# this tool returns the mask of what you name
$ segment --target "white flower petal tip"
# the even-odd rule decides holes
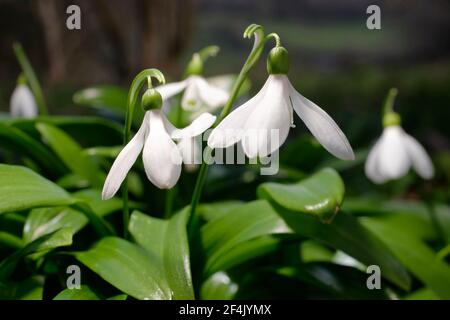
[[[411,136],[405,133],[404,136],[405,143],[410,157],[412,165],[414,169],[418,174],[420,176],[424,179],[428,180],[433,178],[434,174],[434,167],[432,162],[426,151],[420,143],[415,139]]]
[[[326,112],[313,102],[303,96],[295,90],[289,82],[290,90],[290,95],[293,109],[302,120],[313,135],[326,150],[338,158],[344,160],[354,160],[355,156],[352,148],[345,135],[334,121]]]
[[[143,147],[148,126],[148,113],[146,113],[143,123],[136,134],[130,141],[121,151],[115,160],[108,174],[103,187],[102,194],[102,199],[105,200],[112,198],[116,194],[127,174],[135,162]]]
[[[169,132],[172,139],[180,139],[189,138],[197,136],[201,134],[213,125],[217,117],[209,113],[203,113],[195,119],[190,125],[182,129],[173,128],[167,128]]]
[[[16,87],[11,97],[10,106],[10,110],[12,117],[21,118],[35,118],[38,114],[38,108],[34,97],[31,91],[27,85],[21,84]]]
[[[371,181],[377,184],[381,184],[391,180],[398,179],[407,174],[409,170],[412,166],[419,176],[425,179],[431,179],[434,174],[434,169],[431,160],[423,147],[412,137],[404,132],[400,126],[389,126],[384,129],[382,135],[370,152],[365,164],[365,174]]]

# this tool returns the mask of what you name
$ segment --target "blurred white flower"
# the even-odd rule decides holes
[[[207,113],[202,114],[188,126],[182,129],[175,128],[168,120],[161,109],[153,109],[146,112],[141,126],[136,134],[122,150],[114,162],[107,177],[103,188],[102,199],[106,200],[114,196],[134,163],[142,150],[142,155],[145,171],[149,180],[157,187],[163,189],[170,189],[176,184],[179,178],[181,171],[182,156],[177,146],[173,140],[177,140],[195,137],[201,134],[213,124],[215,120],[215,116]]]
[[[209,83],[206,79],[199,75],[191,75],[182,81],[163,85],[156,88],[160,93],[167,107],[167,101],[184,90],[184,93],[181,102],[182,108],[187,111],[200,112],[211,112],[224,105],[229,97],[228,92],[222,88]]]
[[[15,89],[11,97],[10,104],[10,110],[12,117],[21,118],[32,118],[38,116],[38,110],[36,102],[34,97],[29,87],[25,84],[18,84]]]
[[[208,140],[208,145],[212,148],[225,148],[241,141],[245,153],[250,159],[257,156],[264,157],[274,152],[284,143],[293,124],[293,110],[295,111],[318,141],[331,153],[337,157],[346,160],[354,160],[354,153],[346,137],[329,115],[318,106],[297,92],[290,82],[286,74],[270,74],[262,89],[251,99],[230,113],[212,132]]]
[[[375,183],[380,184],[393,179],[397,179],[405,175],[411,167],[424,179],[429,179],[433,177],[434,173],[433,165],[430,158],[427,154],[425,150],[418,141],[404,131],[399,124],[385,126],[382,135],[372,148],[365,163],[365,172],[367,177]]]

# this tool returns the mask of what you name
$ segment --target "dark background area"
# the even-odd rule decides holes
[[[8,112],[9,98],[20,70],[11,48],[14,40],[22,43],[39,76],[53,114],[82,114],[90,111],[74,106],[71,95],[78,89],[95,85],[112,84],[127,88],[133,76],[143,68],[154,67],[160,68],[170,80],[178,80],[190,55],[205,46],[215,44],[221,46],[221,52],[216,58],[209,60],[205,71],[207,75],[238,73],[251,47],[251,42],[242,38],[243,31],[249,23],[262,24],[268,32],[278,32],[291,57],[290,78],[298,90],[328,111],[343,128],[355,148],[366,146],[380,134],[380,106],[389,87],[396,86],[400,92],[395,108],[402,114],[405,129],[423,142],[427,149],[438,153],[449,149],[450,63],[450,2],[443,0],[340,1],[320,0],[244,0],[158,0],[154,1],[84,0],[74,1],[52,0],[17,1],[2,0],[0,4],[0,111]],[[381,8],[382,30],[367,30],[366,25],[366,7],[371,4],[378,4]],[[81,30],[68,30],[65,26],[66,6],[77,3],[81,9]],[[251,74],[252,92],[256,92],[266,77],[264,56]],[[304,126],[297,126],[297,131],[304,132]]]

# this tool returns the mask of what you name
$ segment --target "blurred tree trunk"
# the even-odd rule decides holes
[[[41,77],[45,76],[45,82],[50,85],[65,82],[75,85],[83,85],[99,83],[127,83],[142,68],[156,67],[167,73],[175,72],[177,60],[190,41],[194,8],[194,0],[74,0],[45,0],[13,2],[2,0],[0,4],[1,16],[9,17],[2,28],[1,48],[8,48],[5,61],[10,61],[16,68],[8,68],[7,73],[0,76],[2,80],[15,81],[19,68],[10,50],[13,41],[21,41]],[[67,30],[66,25],[66,7],[72,4],[78,5],[81,10],[81,30]],[[20,25],[15,17],[19,13],[24,16]]]

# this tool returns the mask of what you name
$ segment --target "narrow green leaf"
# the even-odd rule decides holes
[[[58,247],[64,246],[68,246],[72,244],[72,234],[71,230],[67,229],[61,229],[51,233],[43,236],[33,241],[6,258],[0,263],[0,281],[5,279],[13,272],[16,265],[22,258],[31,254],[44,252],[49,251]]]
[[[103,175],[96,163],[92,161],[90,157],[86,155],[76,141],[73,140],[68,134],[54,126],[43,123],[37,123],[36,127],[41,134],[43,138],[49,145],[52,149],[72,172],[90,181],[93,186],[98,186],[102,185],[103,179]]]
[[[326,168],[303,180],[295,184],[288,185],[276,183],[265,183],[259,186],[258,191],[259,198],[266,198],[271,200],[288,210],[301,212],[311,214],[319,217],[324,222],[330,223],[342,204],[344,193],[344,184],[338,173],[334,169]]]
[[[18,249],[22,248],[24,245],[24,244],[23,240],[15,235],[12,234],[7,232],[0,231],[0,245],[3,246],[11,248]]]
[[[138,246],[123,239],[112,237],[106,237],[99,241],[94,247],[87,251],[75,253],[75,257],[85,265],[105,280],[120,290],[137,299],[158,299],[170,299],[172,295],[168,285],[165,280],[158,277],[159,273],[156,268],[154,257],[150,256],[145,250]]]
[[[88,116],[40,116],[32,119],[28,118],[17,118],[0,121],[9,126],[13,126],[34,137],[39,137],[40,135],[36,128],[36,123],[43,123],[55,126],[62,130],[72,137],[75,140],[89,147],[101,145],[106,146],[112,146],[121,144],[122,138],[122,127],[118,123],[104,118]]]
[[[62,228],[70,229],[73,235],[74,234],[84,227],[89,221],[87,217],[82,213],[71,208],[65,207],[53,207],[51,208],[37,208],[32,210],[28,216],[23,231],[23,237],[26,243],[29,243],[38,238]]]
[[[0,213],[22,210],[35,207],[71,205],[75,200],[64,190],[60,188],[56,185],[25,167],[0,164]]]
[[[148,254],[156,260],[157,265],[160,270],[159,275],[166,280],[173,294],[173,299],[194,299],[192,280],[190,266],[188,239],[186,229],[187,220],[189,211],[186,209],[171,217],[171,220],[163,220],[151,217],[135,211],[131,216],[129,228],[131,234],[138,244],[147,250]]]
[[[42,300],[43,295],[43,291],[44,277],[40,276],[36,276],[31,278],[26,279],[20,282],[11,282],[13,281],[0,282],[0,300]]]
[[[19,153],[20,155],[29,157],[47,171],[55,175],[63,174],[68,172],[63,163],[38,141],[33,138],[24,132],[12,126],[7,125],[3,123],[0,123],[0,141],[2,148],[6,148]]]
[[[444,262],[437,257],[436,253],[431,250],[423,241],[405,233],[399,232],[394,228],[374,218],[364,217],[361,221],[366,227],[379,236],[382,241],[393,251],[396,256],[402,263],[407,268],[428,287],[443,299],[450,299],[450,267]]]
[[[204,245],[206,258],[205,275],[207,276],[227,266],[231,266],[235,263],[245,261],[247,256],[248,250],[244,247],[230,253],[230,251],[241,246],[247,241],[263,236],[286,233],[292,233],[292,231],[280,217],[276,213],[266,200],[258,200],[240,206],[221,217],[213,220],[202,227],[202,241]],[[269,248],[275,244],[269,241],[265,243]],[[246,245],[251,247],[251,243]],[[260,252],[265,252],[265,249]]]

